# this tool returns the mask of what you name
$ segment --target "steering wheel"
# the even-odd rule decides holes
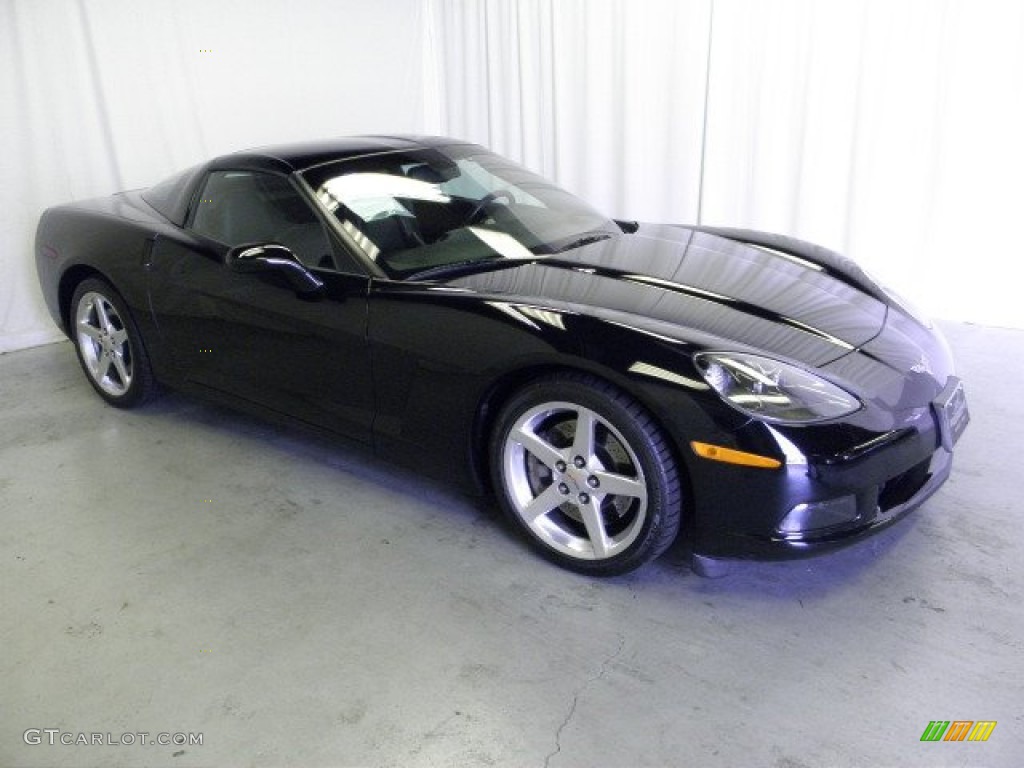
[[[465,225],[473,224],[492,203],[499,199],[504,199],[506,203],[510,203],[514,201],[513,195],[507,190],[500,190],[487,194],[481,198],[470,212],[465,219]]]

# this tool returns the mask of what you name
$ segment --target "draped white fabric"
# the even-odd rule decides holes
[[[514,2],[488,2],[480,0],[431,0],[427,23],[427,130],[477,141],[552,178],[610,213],[640,212],[652,219],[694,220],[699,200],[702,117],[704,109],[710,1],[684,2],[673,0],[518,0]]]
[[[1024,4],[1016,0],[519,0],[430,0],[427,22],[427,123],[430,130],[479,140],[552,177],[619,217],[763,228],[813,240],[845,252],[935,316],[1024,328],[1024,302],[1017,300],[1017,265],[1024,255],[1012,232],[1024,209]]]
[[[1021,250],[1012,232],[1024,206],[1024,3],[1014,0],[395,0],[371,3],[356,0],[0,0],[0,352],[57,338],[37,290],[31,245],[38,214],[48,205],[145,185],[212,154],[268,142],[365,132],[428,131],[478,140],[555,179],[616,216],[764,228],[814,240],[847,253],[936,316],[1024,328],[1024,303],[1016,299]]]
[[[370,3],[355,0],[172,0],[0,0],[0,271],[0,352],[58,338],[38,291],[32,248],[35,224],[44,207],[147,185],[215,154],[272,142],[371,132],[416,132],[422,129],[422,2],[411,0]]]

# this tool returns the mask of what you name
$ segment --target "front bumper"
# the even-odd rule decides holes
[[[940,448],[930,458],[881,484],[859,494],[846,497],[854,499],[856,515],[852,520],[831,526],[790,533],[781,524],[775,536],[770,537],[771,544],[794,551],[820,549],[845,544],[847,539],[855,540],[889,526],[919,506],[939,489],[949,476],[952,465],[952,453]]]
[[[692,549],[698,557],[777,559],[811,556],[849,545],[894,524],[934,494],[950,476],[953,453],[944,445],[939,416],[931,408],[921,409],[914,426],[891,431],[843,452],[801,460],[794,450],[783,468],[775,472],[707,463],[699,481],[705,497],[696,510]],[[695,489],[698,500],[702,490]]]

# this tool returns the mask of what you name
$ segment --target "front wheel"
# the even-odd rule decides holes
[[[649,414],[636,401],[602,381],[584,375],[566,374],[543,379],[526,387],[512,397],[499,415],[490,446],[492,479],[503,510],[543,555],[566,568],[594,575],[614,575],[632,571],[665,551],[677,535],[680,524],[681,494],[679,476],[667,442]]]
[[[141,336],[122,298],[108,283],[97,278],[89,278],[78,285],[72,299],[71,308],[72,336],[80,363],[94,389],[107,402],[118,407],[130,407],[141,404],[154,393],[156,386]]]

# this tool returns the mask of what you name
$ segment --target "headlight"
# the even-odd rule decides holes
[[[847,415],[860,409],[861,403],[850,393],[804,370],[769,358],[742,353],[698,353],[695,358],[698,369],[706,381],[727,403],[746,414],[767,421],[791,424],[803,424],[832,419]]]

